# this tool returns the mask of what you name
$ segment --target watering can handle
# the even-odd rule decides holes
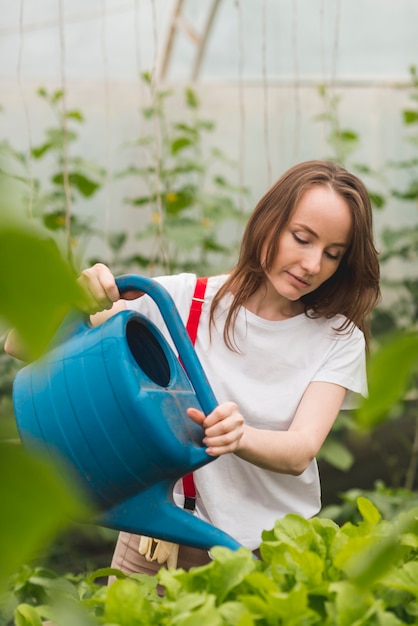
[[[199,360],[173,300],[165,288],[155,280],[147,277],[135,275],[122,275],[116,278],[116,284],[120,293],[133,290],[142,291],[151,297],[157,305],[180,357],[187,375],[190,381],[205,415],[211,413],[218,404]]]

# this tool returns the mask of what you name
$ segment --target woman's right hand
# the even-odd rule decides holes
[[[98,263],[82,271],[80,276],[77,281],[84,291],[85,297],[85,307],[91,315],[100,311],[111,309],[115,302],[120,299],[120,294],[116,284],[115,279],[109,268],[102,263]]]
[[[77,281],[83,289],[86,297],[86,307],[89,313],[92,314],[112,309],[117,302],[121,299],[121,295],[116,284],[115,278],[109,268],[105,265],[101,263],[96,263],[95,265],[82,271],[80,276]],[[123,299],[129,300],[139,298],[144,293],[138,290],[123,291]]]

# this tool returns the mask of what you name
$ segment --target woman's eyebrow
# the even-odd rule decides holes
[[[318,239],[320,237],[319,236],[313,229],[306,225],[301,223],[295,223],[295,226],[302,228],[308,232],[314,237]],[[349,244],[345,243],[336,242],[331,244],[330,243],[330,247],[334,246],[336,247],[347,248]]]

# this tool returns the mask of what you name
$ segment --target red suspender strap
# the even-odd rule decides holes
[[[207,278],[197,278],[194,294],[193,296],[186,328],[192,343],[194,345],[196,340],[198,327],[207,284]]]
[[[194,345],[196,340],[199,322],[203,304],[208,278],[197,278],[194,294],[193,296],[186,328],[192,343]],[[195,506],[196,493],[193,476],[192,473],[182,478],[184,495],[185,499],[184,504],[184,508],[191,510],[194,510]]]

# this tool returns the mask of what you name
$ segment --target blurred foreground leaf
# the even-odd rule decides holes
[[[66,313],[71,307],[82,301],[81,291],[76,282],[76,276],[62,257],[58,248],[53,241],[44,237],[41,233],[20,224],[0,220],[0,292],[2,296],[0,300],[0,317],[17,330],[29,352],[31,358],[36,358],[43,352]]]
[[[43,461],[28,455],[20,445],[0,442],[0,552],[1,556],[0,579],[0,591],[3,589],[10,575],[16,571],[21,564],[34,556],[35,552],[47,542],[52,540],[55,533],[70,523],[71,519],[81,519],[87,517],[87,508],[70,484],[64,481],[62,473]]]
[[[418,333],[405,333],[401,335],[397,335],[390,338],[371,359],[368,373],[369,387],[369,396],[362,404],[355,414],[355,419],[361,426],[372,427],[383,421],[389,411],[395,404],[404,399],[405,394],[414,372],[418,371]]]
[[[66,260],[53,239],[34,218],[29,217],[29,198],[31,194],[30,184],[24,178],[11,175],[10,158],[3,157],[2,161],[0,157],[0,319],[11,327],[16,328],[31,359],[38,358],[46,348],[55,331],[70,308],[83,305],[83,295],[76,281],[75,271]]]

